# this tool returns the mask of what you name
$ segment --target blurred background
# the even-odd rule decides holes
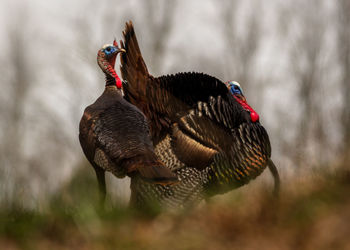
[[[37,207],[40,200],[44,200],[72,177],[78,169],[87,165],[78,141],[78,125],[84,108],[95,100],[104,89],[104,77],[96,62],[96,53],[103,44],[112,42],[114,38],[121,39],[126,20],[133,20],[143,55],[151,73],[155,76],[183,71],[195,71],[208,73],[224,81],[235,80],[241,83],[250,104],[260,113],[261,121],[269,133],[273,148],[273,156],[283,178],[305,169],[333,165],[342,159],[350,145],[350,10],[349,1],[267,1],[223,1],[219,4],[215,1],[136,1],[39,1],[4,1],[0,9],[1,56],[0,131],[0,203],[10,203],[15,199],[30,207]],[[117,180],[122,186],[116,196],[128,192],[127,180]]]
[[[140,47],[149,70],[155,76],[183,71],[205,72],[224,81],[233,80],[240,82],[249,103],[260,115],[261,121],[269,133],[273,151],[272,156],[285,183],[294,178],[303,178],[318,171],[335,169],[350,158],[350,0],[331,1],[327,0],[216,1],[184,0],[163,1],[159,0],[140,1],[103,0],[99,1],[75,0],[45,1],[41,0],[19,1],[2,0],[0,4],[0,118],[0,207],[10,207],[14,204],[31,209],[39,209],[74,179],[86,172],[93,179],[93,171],[85,159],[78,141],[78,126],[83,110],[101,94],[104,88],[104,77],[96,62],[97,51],[104,44],[121,39],[126,20],[133,20]],[[113,201],[127,204],[129,192],[128,180],[118,180],[109,174],[108,185]],[[268,172],[256,180],[272,186],[272,179]]]

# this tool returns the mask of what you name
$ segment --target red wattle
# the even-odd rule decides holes
[[[118,89],[121,89],[122,87],[122,83],[119,77],[117,77],[116,80],[116,85]]]
[[[259,120],[259,116],[256,112],[252,112],[251,111],[250,116],[252,120],[252,122],[255,122]]]
[[[242,100],[236,96],[234,94],[234,97],[239,104],[246,110],[250,112],[250,115],[252,122],[257,122],[259,119],[259,115],[249,106],[247,102]]]
[[[110,64],[109,66],[108,64],[107,69],[111,75],[115,78],[116,82],[116,85],[118,89],[122,88],[122,83],[119,77],[112,66]]]

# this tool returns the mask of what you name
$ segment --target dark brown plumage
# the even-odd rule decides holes
[[[252,120],[250,111],[245,108],[250,106],[239,102],[228,90],[224,83],[214,77],[200,73],[181,73],[158,77],[150,75],[141,54],[132,23],[128,22],[123,33],[125,39],[121,43],[121,47],[127,52],[121,55],[121,68],[122,77],[125,81],[123,85],[126,99],[139,108],[147,117],[150,125],[151,135],[158,157],[171,169],[176,173],[180,181],[178,185],[171,187],[161,188],[146,184],[136,178],[132,179],[132,200],[139,205],[148,201],[157,200],[161,205],[166,203],[184,206],[189,200],[193,203],[205,197],[228,191],[245,184],[259,175],[265,168],[271,155],[271,148],[267,133],[256,118]]]
[[[106,191],[104,175],[104,171],[108,171],[121,178],[125,176],[138,176],[144,180],[154,183],[165,184],[170,184],[177,181],[176,176],[167,168],[158,159],[154,152],[153,146],[149,136],[149,130],[146,118],[139,109],[125,100],[122,95],[121,89],[116,86],[120,80],[114,70],[114,64],[117,53],[121,51],[116,44],[104,46],[99,52],[97,60],[99,65],[106,75],[106,86],[104,91],[100,97],[92,104],[85,109],[83,116],[80,122],[80,128],[79,139],[83,150],[87,158],[95,169],[103,199],[104,199]]]

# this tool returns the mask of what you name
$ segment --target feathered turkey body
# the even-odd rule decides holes
[[[104,91],[100,97],[92,104],[85,109],[83,116],[80,122],[80,128],[79,139],[84,153],[89,161],[95,169],[101,193],[102,200],[104,200],[106,191],[104,171],[108,171],[120,178],[127,176],[138,176],[144,180],[155,183],[166,184],[176,182],[177,180],[176,176],[167,168],[158,159],[154,152],[152,141],[150,140],[148,124],[146,118],[138,108],[125,100],[122,95],[121,88],[121,82],[118,76],[114,70],[114,65],[117,54],[123,50],[119,48],[115,41],[113,45],[106,45],[98,51],[97,61],[106,76],[106,86]]]
[[[194,205],[206,197],[229,191],[247,183],[259,175],[264,170],[271,155],[271,148],[267,133],[259,122],[258,117],[254,110],[246,103],[244,98],[239,98],[231,93],[226,85],[218,79],[202,73],[182,73],[155,78],[149,74],[139,48],[133,26],[130,21],[123,33],[125,41],[120,44],[126,52],[121,57],[121,72],[124,80],[123,87],[126,99],[142,110],[148,119],[151,131],[151,137],[155,146],[155,152],[160,160],[177,175],[180,182],[175,185],[167,187],[149,184],[136,177],[131,179],[131,188],[132,192],[131,203],[139,208],[149,204],[156,204],[167,207],[184,207]]]

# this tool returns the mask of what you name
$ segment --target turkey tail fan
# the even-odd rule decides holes
[[[127,85],[123,87],[128,89],[129,94],[133,95],[137,98],[139,98],[141,93],[145,94],[146,90],[146,84],[143,82],[150,76],[146,65],[143,59],[138,43],[132,22],[130,21],[126,23],[125,31],[124,29],[123,33],[124,41],[120,41],[121,46],[126,52],[121,55],[121,64],[120,68],[121,74],[123,79],[128,79]]]
[[[274,195],[277,197],[279,197],[280,189],[280,177],[277,168],[271,159],[269,159],[268,162],[268,167],[272,174],[274,179]]]

